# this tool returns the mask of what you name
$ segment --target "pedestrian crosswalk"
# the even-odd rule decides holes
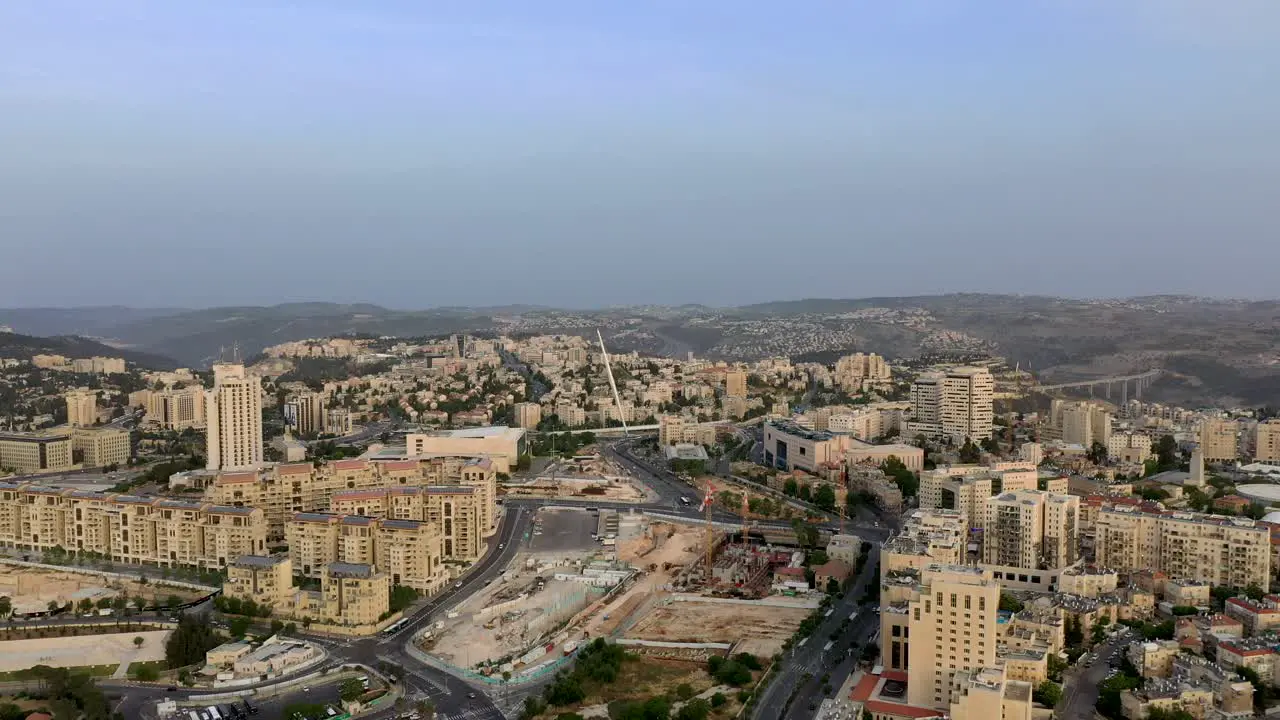
[[[439,712],[436,717],[440,720],[505,720],[503,715],[495,708],[490,707],[488,708],[467,708],[455,709],[444,712]]]

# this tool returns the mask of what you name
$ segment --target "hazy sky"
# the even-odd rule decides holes
[[[1177,292],[1256,297],[1280,296],[1280,0],[465,0],[5,0],[0,15],[0,306],[103,304],[192,306],[309,300],[366,301],[397,307],[531,303],[585,306],[643,302],[731,304],[772,299],[975,291],[1100,295]]]

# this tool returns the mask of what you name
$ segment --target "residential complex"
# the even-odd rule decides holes
[[[129,395],[129,405],[137,407],[142,407],[145,411],[143,423],[149,427],[178,432],[191,429],[205,428],[207,422],[206,393],[200,385],[196,384],[177,388],[172,388],[161,390],[142,390]]]
[[[392,585],[403,585],[430,593],[442,588],[448,578],[441,564],[444,558],[455,560],[461,558],[444,555],[440,529],[443,523],[404,519],[391,519],[333,513],[296,513],[286,527],[286,538],[293,569],[303,576],[320,578],[326,567],[336,562],[365,564],[376,567],[391,576]]]
[[[67,413],[67,425],[73,427],[89,427],[98,424],[97,400],[98,396],[97,391],[83,389],[73,390],[65,394]]]
[[[324,433],[327,418],[325,398],[323,394],[314,392],[305,392],[297,395],[287,400],[283,408],[285,425],[301,436],[308,437],[314,436]]]
[[[1206,462],[1235,462],[1239,456],[1238,440],[1239,426],[1235,421],[1219,418],[1207,418],[1201,423],[1199,431],[1199,444],[1201,452]]]
[[[1254,446],[1254,459],[1259,462],[1280,464],[1280,420],[1275,418],[1258,423],[1255,429]]]
[[[319,569],[320,590],[310,590],[293,587],[293,563],[288,556],[247,555],[238,558],[227,567],[228,578],[222,589],[227,597],[253,601],[271,608],[275,615],[329,626],[369,629],[388,616],[392,577],[365,563],[332,562]]]
[[[37,551],[58,547],[69,551],[98,553],[121,563],[220,568],[241,555],[265,553],[268,527],[261,509],[176,500],[43,487],[38,484],[0,484],[0,546]]]
[[[958,367],[941,372],[927,373],[918,377],[911,390],[913,418],[905,431],[909,436],[920,434],[933,438],[946,438],[958,444],[968,440],[975,442],[991,437],[993,425],[994,379],[986,368]]]
[[[261,386],[258,378],[246,372],[245,367],[239,364],[217,364],[213,366],[214,386],[206,395],[207,467],[213,470],[250,468],[263,463],[262,403]]]
[[[983,526],[983,562],[990,564],[1017,568],[1040,569],[1060,569],[1072,564],[1077,560],[1079,498],[1033,490],[1016,490],[1004,492],[987,500],[985,520]]]
[[[1268,588],[1271,559],[1271,531],[1254,520],[1182,512],[1178,513],[1151,511],[1131,506],[1115,506],[1101,509],[1097,516],[1095,549],[1097,565],[1123,571],[1150,570],[1165,573],[1168,577],[1187,578],[1212,584],[1243,588],[1252,585]]]

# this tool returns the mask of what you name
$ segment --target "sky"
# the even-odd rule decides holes
[[[1263,0],[799,0],[794,2],[530,0],[11,0],[0,4],[0,307],[130,304],[139,307],[194,307],[308,301],[369,302],[397,308],[521,303],[581,307],[642,303],[730,305],[783,299],[984,291],[1108,297],[1167,292],[1250,298],[1276,298],[1275,269],[1280,266],[1280,1]]]

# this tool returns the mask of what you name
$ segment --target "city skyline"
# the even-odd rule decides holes
[[[1269,232],[1269,189],[1280,177],[1280,148],[1272,137],[1280,106],[1266,89],[1280,55],[1268,41],[1280,26],[1280,7],[1258,0],[1214,4],[1185,0],[1021,4],[1001,1],[971,7],[860,3],[800,8],[659,2],[624,8],[572,1],[535,9],[519,4],[336,3],[241,0],[211,8],[154,3],[61,1],[0,7],[0,133],[11,140],[0,176],[7,257],[0,265],[0,306],[96,305],[207,307],[324,299],[405,307],[523,303],[569,307],[648,303],[730,305],[783,298],[903,295],[985,291],[1101,296],[1179,293],[1252,298],[1273,294],[1265,269],[1280,259]],[[65,279],[57,288],[37,280],[52,267]],[[1229,274],[1204,272],[1209,253]]]

